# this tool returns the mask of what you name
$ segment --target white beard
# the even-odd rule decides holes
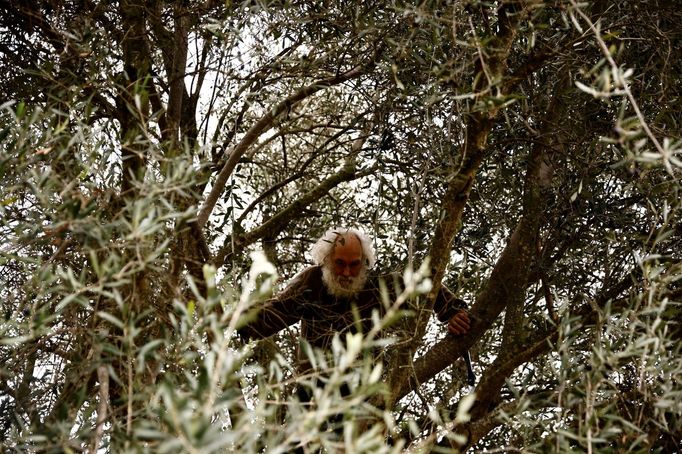
[[[324,264],[322,267],[322,280],[329,294],[338,298],[344,298],[349,299],[356,295],[359,291],[363,289],[367,280],[367,267],[363,266],[357,277],[350,277],[338,276],[333,272],[332,267],[328,264]]]

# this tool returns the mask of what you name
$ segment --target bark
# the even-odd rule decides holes
[[[49,412],[45,417],[42,424],[39,428],[40,432],[46,433],[52,427],[61,421],[73,421],[84,402],[87,397],[92,395],[92,392],[95,387],[95,382],[92,378],[93,374],[92,362],[94,358],[95,349],[88,346],[87,336],[83,336],[78,339],[83,341],[72,353],[64,372],[64,384],[59,393],[54,404]]]
[[[99,383],[99,400],[97,414],[97,418],[95,430],[95,436],[91,445],[90,452],[95,454],[98,450],[101,442],[105,424],[107,420],[107,410],[109,403],[109,377],[107,367],[106,365],[100,365],[97,369],[97,375]]]
[[[194,28],[204,13],[215,7],[212,2],[190,9],[186,1],[178,1],[173,4],[173,30],[167,29],[164,23],[162,2],[157,1],[146,6],[148,12],[149,24],[157,45],[161,51],[162,60],[167,75],[168,91],[168,104],[164,107],[161,102],[161,98],[158,93],[153,97],[155,111],[159,113],[158,120],[167,153],[169,158],[175,156],[180,145],[187,138],[189,145],[194,145],[197,135],[196,107],[206,72],[206,50],[214,44],[211,38],[205,36],[204,52],[194,71],[197,76],[194,80],[195,92],[190,95],[185,84],[189,39],[189,30]]]
[[[37,360],[37,351],[38,347],[36,343],[32,343],[31,348],[24,363],[25,369],[23,372],[23,376],[16,389],[16,392],[12,393],[16,402],[17,407],[22,409],[28,416],[31,425],[38,426],[40,419],[40,415],[33,399],[31,385],[34,378],[34,373]]]
[[[168,124],[170,131],[169,138],[171,142],[169,146],[172,158],[176,148],[179,138],[181,118],[183,110],[183,101],[186,96],[185,79],[187,61],[188,43],[188,19],[187,14],[182,6],[176,5],[174,9],[175,23],[175,27],[173,39],[173,46],[174,50],[169,78],[170,88],[167,114],[168,118]]]
[[[532,150],[524,188],[522,223],[526,224],[523,236],[519,237],[519,255],[514,266],[516,273],[513,284],[509,285],[506,297],[506,314],[502,337],[502,344],[500,353],[494,364],[486,371],[477,389],[478,400],[472,408],[472,418],[481,417],[498,402],[500,391],[506,380],[518,366],[548,351],[556,335],[528,342],[526,325],[524,315],[524,308],[531,269],[538,251],[537,246],[540,226],[544,223],[548,195],[554,171],[555,155],[563,148],[564,136],[555,133],[558,122],[565,116],[566,108],[561,99],[569,81],[565,77],[557,82],[540,131],[540,135]]]
[[[508,377],[520,366],[533,360],[553,350],[559,337],[559,331],[558,326],[552,326],[545,330],[536,332],[525,344],[516,346],[515,350],[503,356],[499,356],[496,360],[488,369],[476,388],[477,400],[471,410],[471,421],[456,428],[457,432],[467,437],[467,446],[472,446],[487,435],[490,431],[502,423],[498,418],[500,410],[516,404],[512,402],[502,402],[497,398]],[[641,270],[634,270],[621,280],[606,288],[602,289],[592,301],[587,302],[569,315],[579,317],[583,326],[587,327],[595,324],[601,315],[594,308],[600,308],[608,301],[613,301],[618,297],[638,283],[641,278]],[[627,305],[620,304],[616,301],[612,306],[613,311],[619,312],[625,309]],[[551,388],[545,391],[553,393],[555,391]],[[548,403],[552,396],[547,395]]]
[[[462,163],[448,183],[448,187],[441,206],[441,220],[438,224],[429,250],[434,286],[429,294],[428,303],[432,304],[441,284],[450,255],[452,242],[461,225],[462,214],[467,203],[472,185],[478,170],[485,157],[488,136],[499,112],[498,107],[492,106],[487,110],[470,114],[466,128],[466,139],[460,151]],[[525,6],[533,2],[521,2],[504,5],[499,12],[500,29],[496,37],[491,40],[485,51],[479,50],[480,57],[477,66],[479,71],[478,84],[475,83],[473,88],[482,94],[493,90],[495,81],[500,81],[506,76],[510,51],[523,15],[519,13],[510,16],[506,13],[510,5]],[[416,339],[422,339],[427,319],[423,317],[417,322],[418,329]],[[507,94],[503,89],[512,90],[514,85],[498,86],[500,96]],[[488,77],[488,86],[478,86]],[[487,59],[483,55],[490,55]]]

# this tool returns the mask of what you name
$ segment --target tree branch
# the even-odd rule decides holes
[[[91,447],[90,452],[94,454],[98,451],[104,429],[104,425],[107,419],[107,410],[109,399],[109,377],[106,365],[103,364],[97,367],[97,375],[99,383],[99,399],[97,415],[97,419],[94,438]]]
[[[441,218],[436,227],[429,251],[433,286],[426,299],[425,308],[415,320],[415,332],[410,349],[414,351],[424,335],[430,311],[440,290],[451,251],[452,242],[461,225],[462,216],[477,172],[486,155],[487,139],[501,106],[495,103],[488,103],[485,110],[471,112],[467,120],[464,145],[460,148],[461,157],[459,168],[454,171],[448,182],[448,186],[440,208]],[[532,1],[523,1],[506,6],[500,9],[500,26],[498,34],[491,40],[487,42],[484,49],[479,46],[479,60],[476,68],[487,77],[479,77],[472,87],[477,98],[481,98],[496,86],[498,90],[497,96],[505,95],[500,91],[505,87],[498,83],[505,78],[508,68],[508,58],[523,15],[521,11],[531,5]],[[394,380],[395,386],[392,390],[392,398],[396,400],[403,396],[407,389],[412,387],[408,382],[414,385],[423,381],[419,376],[414,376],[410,379],[405,375]],[[391,364],[391,370],[409,370],[401,365]],[[513,7],[522,10],[508,15],[507,10]]]
[[[344,182],[353,180],[373,173],[377,169],[371,168],[360,172],[356,171],[355,155],[362,147],[368,136],[369,131],[374,123],[370,122],[359,138],[354,141],[351,154],[340,170],[323,181],[319,185],[296,200],[287,207],[276,214],[258,228],[240,237],[235,243],[234,251],[232,243],[223,248],[216,259],[216,267],[224,264],[228,256],[241,250],[246,246],[255,242],[264,237],[273,237],[287,226],[295,217],[296,213],[301,213],[304,208],[323,197],[333,188]]]
[[[523,305],[531,265],[535,256],[538,232],[542,221],[546,199],[546,191],[550,187],[553,174],[553,164],[548,156],[554,154],[554,148],[542,141],[535,141],[530,157],[524,187],[523,214],[495,266],[486,286],[479,295],[470,312],[473,323],[471,329],[465,336],[457,337],[449,336],[435,346],[423,356],[415,361],[414,374],[401,388],[397,394],[399,399],[412,389],[432,377],[464,353],[492,324],[494,320],[509,304]],[[543,132],[552,127],[565,111],[559,96],[567,82],[565,78],[558,81],[542,127]],[[505,328],[509,333],[506,338],[512,338],[516,328],[510,325]],[[556,136],[543,133],[543,137],[551,137],[558,141]],[[444,261],[449,255],[449,248],[448,255],[441,254]],[[434,277],[434,284],[441,280]],[[445,263],[440,264],[444,269]]]
[[[275,106],[248,130],[240,142],[231,149],[226,163],[218,175],[211,191],[207,197],[199,213],[197,221],[200,228],[204,227],[220,196],[229,178],[240,159],[247,150],[259,137],[273,126],[276,119],[282,114],[290,110],[304,100],[320,90],[357,78],[364,74],[371,68],[378,57],[379,53],[377,51],[369,63],[357,66],[350,70],[330,78],[322,79],[304,87]]]

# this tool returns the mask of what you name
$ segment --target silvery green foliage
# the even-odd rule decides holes
[[[402,445],[386,446],[386,432],[392,428],[392,414],[374,409],[367,401],[383,392],[381,364],[373,360],[372,353],[386,344],[376,336],[368,340],[357,334],[334,338],[331,352],[307,351],[315,373],[294,379],[281,371],[292,366],[280,355],[265,370],[250,358],[253,345],[244,345],[235,333],[247,309],[271,293],[277,272],[261,253],[251,253],[252,267],[238,285],[206,264],[203,268],[204,294],[189,275],[173,287],[161,270],[166,269],[172,248],[170,232],[192,216],[192,210],[181,205],[193,181],[191,163],[178,159],[167,165],[152,170],[139,185],[135,200],[115,200],[102,193],[108,178],[117,178],[118,169],[106,161],[106,150],[94,149],[87,153],[86,147],[97,140],[98,131],[74,121],[69,127],[72,139],[63,150],[53,143],[65,139],[52,129],[41,135],[32,133],[53,117],[37,110],[29,114],[20,106],[5,106],[3,114],[8,121],[1,157],[3,183],[2,230],[7,240],[2,249],[3,306],[4,316],[0,328],[1,373],[4,381],[1,398],[4,448],[22,452],[46,449],[81,450],[96,446],[114,452],[260,452],[287,452],[300,445],[308,451],[345,449],[354,452],[396,452]],[[102,395],[102,383],[92,379],[92,370],[103,368],[109,385],[109,394]],[[313,402],[301,403],[292,390],[309,390]],[[78,168],[54,170],[62,163],[76,165],[67,153],[76,153]],[[98,436],[98,414],[106,415]],[[123,203],[120,213],[108,208]],[[102,412],[101,399],[111,400]]]
[[[23,452],[171,452],[352,451],[453,452],[471,440],[469,450],[679,452],[682,429],[680,403],[680,163],[682,10],[667,0],[448,2],[133,2],[34,1],[0,3],[2,94],[9,100],[0,110],[0,450]],[[444,282],[472,306],[491,281],[505,245],[513,242],[533,184],[526,185],[536,151],[556,169],[540,203],[537,241],[526,245],[534,260],[512,269],[502,284],[523,284],[519,294],[494,300],[517,309],[501,312],[470,346],[479,380],[475,390],[466,386],[463,362],[444,354],[446,366],[398,401],[386,404],[401,382],[396,378],[447,336],[441,324],[430,323],[411,356],[383,332],[408,334],[416,329],[403,305],[394,306],[369,337],[339,336],[329,353],[309,349],[295,327],[271,339],[244,345],[235,332],[248,308],[302,269],[309,242],[332,224],[361,224],[377,243],[380,272],[396,272],[436,251],[450,253]],[[448,213],[448,185],[470,178],[471,185],[457,197],[464,211],[447,242],[433,241]],[[214,185],[222,192],[204,229],[192,227],[197,213]],[[239,145],[244,153],[224,187],[214,183],[225,161]],[[484,145],[480,167],[461,173],[472,154],[470,138]],[[402,275],[417,294],[439,283],[409,273]],[[301,377],[294,361],[299,347],[316,368]],[[272,266],[253,253],[260,248],[283,277],[276,283]],[[144,172],[128,173],[128,165],[142,156]],[[185,94],[178,69],[187,51]],[[358,78],[327,85],[348,70]],[[382,354],[396,360],[394,368],[379,365]]]
[[[585,452],[617,452],[621,449],[633,452],[646,452],[652,444],[660,447],[655,452],[665,452],[676,443],[675,438],[680,429],[682,409],[680,399],[682,391],[676,379],[682,371],[679,340],[671,331],[675,328],[663,321],[679,309],[679,304],[661,296],[659,290],[680,279],[680,273],[661,274],[656,257],[639,258],[639,263],[650,285],[644,292],[606,305],[587,321],[577,315],[566,314],[560,327],[556,351],[536,370],[519,371],[518,382],[524,383],[522,387],[509,385],[514,397],[514,405],[507,407],[501,416],[503,422],[515,431],[517,438],[505,440],[511,445],[524,442],[532,452],[563,452],[574,450]]]

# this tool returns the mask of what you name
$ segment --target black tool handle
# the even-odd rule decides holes
[[[467,381],[468,385],[473,386],[475,385],[476,381],[476,377],[473,371],[470,354],[468,350],[464,353],[464,357],[467,369]]]

